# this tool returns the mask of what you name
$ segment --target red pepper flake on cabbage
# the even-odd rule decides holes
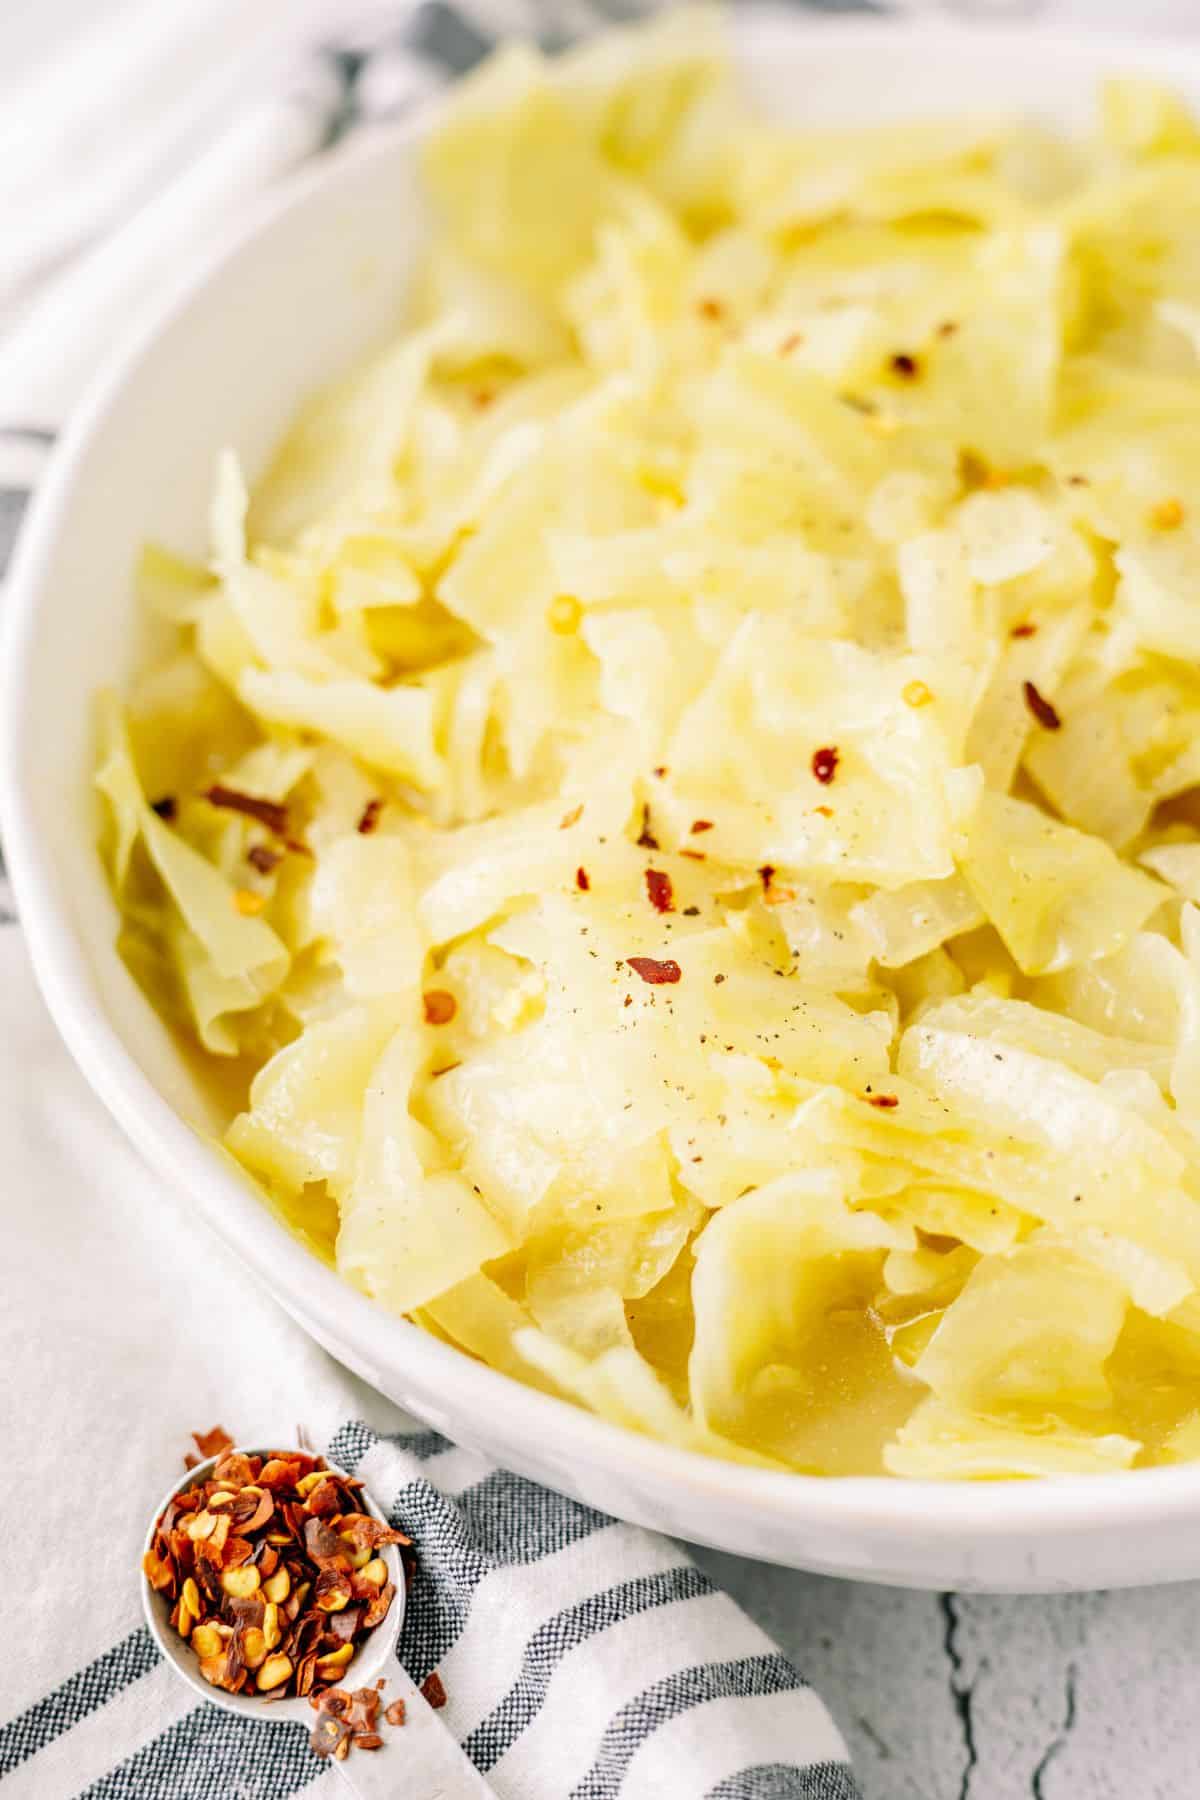
[[[817,780],[824,785],[829,785],[834,779],[839,760],[839,752],[835,746],[817,748],[813,754],[811,762],[812,773]]]
[[[456,1014],[457,1004],[454,995],[445,990],[427,990],[423,996],[423,1009],[426,1022],[431,1025],[442,1025],[450,1022]]]
[[[655,850],[659,849],[659,842],[652,832],[650,826],[650,808],[648,803],[644,803],[642,809],[642,817],[640,834],[636,842],[639,847]]]
[[[667,913],[674,910],[674,899],[671,878],[666,872],[648,868],[645,872],[645,882],[648,896],[656,911],[660,913]]]
[[[1056,709],[1039,691],[1035,684],[1030,680],[1025,680],[1022,685],[1022,691],[1027,708],[1039,725],[1048,730],[1058,731],[1061,727],[1062,721]]]
[[[644,956],[635,956],[626,959],[628,965],[643,981],[652,986],[679,983],[682,972],[679,964],[671,959],[660,960]]]
[[[287,809],[283,804],[245,793],[218,783],[208,787],[203,797],[216,808],[233,811],[255,820],[277,835],[286,836],[288,828]]]
[[[247,860],[256,871],[264,875],[269,875],[282,860],[281,853],[264,844],[257,844],[250,847],[247,852]]]

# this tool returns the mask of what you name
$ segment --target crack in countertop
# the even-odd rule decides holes
[[[964,1751],[964,1762],[957,1800],[969,1800],[972,1774],[978,1763],[978,1756],[972,1712],[974,1684],[964,1680],[964,1667],[957,1641],[959,1617],[956,1605],[957,1596],[949,1591],[939,1595],[939,1606],[944,1624],[943,1645],[949,1666],[949,1687],[961,1728]]]
[[[1044,1779],[1047,1771],[1070,1735],[1076,1721],[1076,1693],[1077,1671],[1075,1663],[1069,1663],[1066,1670],[1065,1683],[1064,1715],[1062,1727],[1049,1744],[1032,1773],[1031,1784],[1032,1800],[1047,1800]]]

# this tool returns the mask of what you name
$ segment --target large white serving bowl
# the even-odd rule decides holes
[[[319,166],[191,277],[149,328],[107,361],[56,457],[25,533],[6,600],[0,764],[5,842],[36,973],[60,1030],[91,1083],[163,1179],[163,1204],[194,1207],[259,1276],[294,1318],[351,1369],[443,1431],[515,1469],[626,1519],[779,1563],[901,1585],[1006,1590],[1069,1589],[1173,1580],[1200,1574],[1200,1466],[1032,1482],[945,1485],[870,1478],[823,1480],[721,1463],[654,1443],[510,1381],[366,1301],[295,1242],[203,1135],[215,1125],[212,1099],[119,960],[113,947],[117,917],[94,850],[96,822],[90,793],[92,696],[100,685],[124,682],[141,652],[129,577],[146,535],[201,554],[215,452],[231,442],[254,471],[307,388],[358,357],[394,325],[424,225],[413,154],[436,108]],[[1022,108],[1072,125],[1085,119],[1100,75],[1136,70],[1184,85],[1200,101],[1200,51],[1178,46],[840,22],[761,12],[737,20],[738,53],[751,86],[772,111],[797,121],[864,122],[940,110]]]

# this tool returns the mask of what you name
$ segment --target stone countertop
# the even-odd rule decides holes
[[[771,1633],[821,1693],[847,1738],[866,1800],[1196,1800],[1200,1793],[1200,1707],[1196,1699],[1200,1582],[1165,1588],[1022,1597],[920,1593],[779,1570],[725,1554],[697,1550],[698,1559]]]

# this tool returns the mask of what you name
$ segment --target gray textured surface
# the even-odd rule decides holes
[[[787,1572],[715,1552],[697,1551],[698,1558],[768,1629],[820,1690],[848,1740],[866,1800],[1197,1800],[1200,1795],[1200,1699],[1197,1695],[1197,1643],[1200,1638],[1200,1585],[1066,1596],[1006,1597],[928,1595]]]

